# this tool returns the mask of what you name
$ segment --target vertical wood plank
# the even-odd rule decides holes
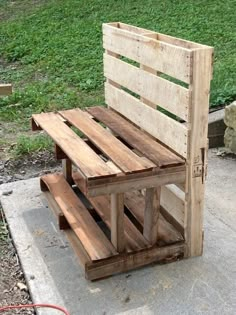
[[[208,140],[207,137],[208,125],[209,98],[211,77],[212,71],[212,64],[213,48],[209,48],[205,49],[200,49],[193,51],[192,60],[192,80],[190,85],[190,89],[192,94],[191,101],[191,129],[188,147],[187,167],[186,186],[187,193],[186,196],[185,223],[185,237],[187,244],[185,256],[198,256],[202,254],[203,242],[203,217],[204,195],[205,177],[207,161],[207,156],[206,156]]]
[[[72,172],[72,164],[70,159],[62,159],[62,172],[66,180],[69,184],[72,184],[73,183]]]
[[[158,234],[158,221],[160,213],[160,199],[161,187],[150,188],[146,189],[145,201],[144,222],[143,236],[149,241],[151,245],[153,245],[157,242]]]
[[[120,193],[116,194],[111,194],[111,241],[114,246],[118,252],[123,252],[125,248],[124,227],[124,195],[123,193]]]

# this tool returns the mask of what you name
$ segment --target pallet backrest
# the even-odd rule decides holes
[[[207,130],[210,82],[212,74],[212,62],[213,48],[140,28],[118,22],[114,23],[103,24],[104,70],[104,75],[107,79],[105,85],[105,99],[107,105],[124,116],[174,151],[186,159],[190,158],[192,146],[197,145],[198,151],[194,155],[199,157],[203,154],[200,149],[207,147]]]

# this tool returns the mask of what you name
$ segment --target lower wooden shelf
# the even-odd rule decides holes
[[[125,194],[125,215],[124,222],[126,247],[124,253],[118,253],[110,241],[110,229],[111,225],[110,214],[110,196],[104,196],[90,197],[88,200],[77,187],[71,187],[64,178],[62,174],[49,174],[42,177],[40,181],[41,185],[41,190],[44,191],[50,207],[54,212],[58,218],[58,222],[61,229],[63,229],[79,258],[87,279],[93,280],[109,276],[113,274],[123,272],[156,262],[169,262],[174,261],[183,257],[185,245],[182,235],[161,215],[159,221],[159,235],[157,243],[152,247],[144,237],[142,233],[142,229],[144,210],[144,203],[142,194],[131,192]]]

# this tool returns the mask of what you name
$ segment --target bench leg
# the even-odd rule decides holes
[[[123,252],[125,248],[124,229],[124,195],[123,193],[119,193],[117,194],[111,194],[111,241],[114,246],[117,250],[119,252]]]
[[[143,235],[150,243],[152,245],[156,244],[158,236],[158,221],[160,213],[160,199],[161,187],[150,188],[146,189],[145,202],[144,223]]]
[[[72,164],[70,160],[68,159],[62,159],[62,172],[65,178],[69,184],[72,184],[73,183],[72,174]]]

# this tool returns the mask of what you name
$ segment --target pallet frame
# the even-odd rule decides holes
[[[76,204],[76,198],[73,194],[74,183],[79,188],[81,193],[93,204],[94,198],[105,198],[110,195],[110,214],[108,226],[111,234],[106,250],[101,242],[97,249],[103,251],[104,256],[100,255],[95,248],[86,245],[92,240],[81,241],[80,237],[73,226],[70,215],[57,198],[57,193],[51,191],[50,184],[60,177],[41,178],[41,187],[43,191],[50,191],[46,193],[52,208],[58,213],[60,227],[65,230],[81,259],[87,278],[91,280],[143,266],[152,262],[173,260],[201,255],[203,246],[203,210],[205,179],[206,175],[208,142],[207,136],[209,95],[212,70],[213,48],[118,22],[103,24],[103,32],[105,91],[106,109],[91,108],[86,112],[71,110],[55,113],[32,115],[32,130],[44,129],[56,143],[55,150],[57,159],[62,159],[62,172],[65,182],[60,182]],[[127,191],[142,190],[144,194],[142,216],[137,211],[137,216],[130,225],[133,232],[129,235],[138,235],[135,229],[142,228],[140,242],[144,244],[139,249],[127,250],[127,220],[125,212]],[[167,245],[157,244],[160,231],[160,223],[163,218],[183,237]],[[74,137],[71,125],[81,130],[89,138],[82,140]],[[90,221],[90,209],[85,209],[83,205],[77,204],[78,209]],[[102,215],[103,222],[108,222],[107,216],[95,207],[93,212]],[[117,121],[130,132],[126,139]],[[155,140],[155,150],[149,152],[148,142]],[[93,154],[105,154],[106,164]],[[77,146],[81,151],[81,157],[71,151]],[[99,121],[107,126],[107,131],[93,121]],[[63,139],[65,134],[71,142],[69,148]],[[175,119],[161,110],[160,107],[175,115]],[[72,164],[79,168],[79,172],[73,174]],[[130,64],[129,58],[138,63],[139,67]],[[66,200],[66,194],[61,191],[61,198]],[[138,146],[135,142],[133,134],[137,135]],[[140,98],[136,97],[128,91],[138,94]],[[173,81],[172,76],[183,83]],[[117,152],[113,151],[113,145],[117,148]],[[94,160],[94,164],[89,163],[89,159]],[[56,126],[49,129],[48,124]],[[81,216],[80,221],[85,224]]]

